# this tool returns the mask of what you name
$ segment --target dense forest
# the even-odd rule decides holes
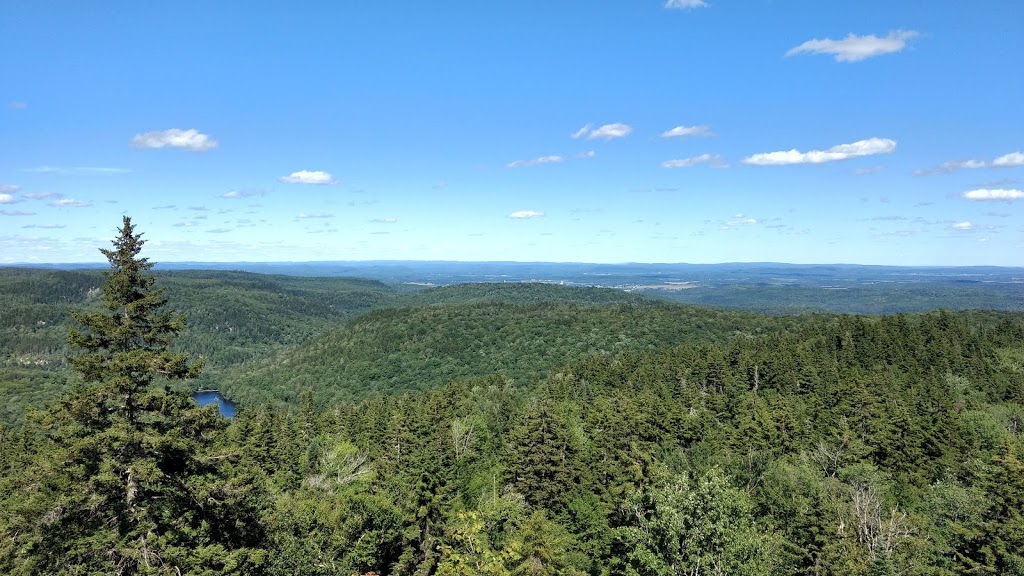
[[[39,377],[52,385],[46,395],[20,397],[0,434],[0,571],[9,574],[259,574],[273,575],[396,574],[618,574],[632,575],[733,574],[1024,574],[1024,313],[936,311],[882,316],[843,315],[763,316],[660,303],[620,292],[535,285],[454,287],[410,294],[378,283],[346,280],[342,297],[326,281],[233,274],[233,285],[199,272],[153,275],[127,218],[105,274],[52,272],[39,299],[12,302],[22,321],[4,323],[3,353],[27,361],[5,367],[0,383],[7,398],[31,389]],[[243,402],[236,418],[226,419],[189,399],[199,370]],[[231,323],[211,322],[217,301],[198,295],[204,282],[236,305]],[[53,313],[57,305],[74,304],[71,320]]]

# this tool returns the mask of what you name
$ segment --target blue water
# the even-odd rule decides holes
[[[236,415],[237,411],[237,407],[233,402],[223,397],[218,391],[202,391],[194,392],[192,396],[200,406],[205,406],[213,403],[217,404],[220,415],[224,417],[232,417]]]

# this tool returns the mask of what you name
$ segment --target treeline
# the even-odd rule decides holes
[[[502,375],[466,379],[426,391],[319,408],[310,389],[293,409],[244,408],[231,423],[203,424],[212,444],[195,457],[209,467],[196,480],[211,500],[192,513],[222,530],[219,554],[199,531],[182,533],[175,549],[195,545],[197,573],[318,575],[337,574],[884,574],[1024,574],[1024,440],[1024,316],[1004,314],[954,314],[941,312],[915,316],[845,317],[750,336],[586,356],[522,385]],[[0,474],[0,571],[18,574],[47,546],[37,519],[62,507],[39,489],[38,471],[59,469],[52,417],[44,413],[3,432]]]

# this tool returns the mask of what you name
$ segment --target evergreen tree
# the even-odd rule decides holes
[[[184,316],[165,309],[166,300],[148,272],[154,265],[139,255],[144,242],[126,216],[111,250],[101,250],[111,264],[102,288],[103,310],[71,312],[82,328],[69,330],[69,344],[75,352],[69,362],[86,384],[64,398],[43,418],[44,433],[51,442],[40,449],[30,475],[20,479],[27,489],[12,510],[14,518],[7,535],[17,542],[7,572],[19,574],[216,574],[251,570],[262,561],[262,551],[255,548],[262,539],[258,524],[246,516],[255,512],[251,489],[236,479],[220,480],[219,467],[225,458],[209,455],[212,439],[225,426],[213,410],[200,409],[186,392],[152,386],[154,379],[181,379],[196,376],[201,366],[169,348],[184,323]]]

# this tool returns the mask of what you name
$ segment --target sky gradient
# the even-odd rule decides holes
[[[3,2],[0,9],[0,262],[99,262],[124,213],[146,234],[146,255],[157,261],[483,260],[582,262],[748,262],[1024,266],[1024,56],[1024,2],[683,0],[440,2]]]

